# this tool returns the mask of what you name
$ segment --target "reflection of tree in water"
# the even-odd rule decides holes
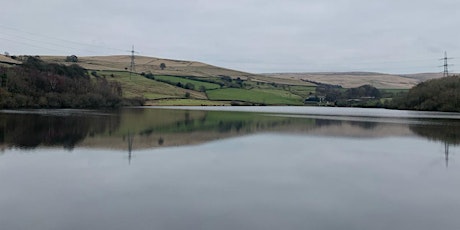
[[[235,130],[238,132],[244,127],[242,126],[247,126],[247,122],[241,121],[219,121],[218,127],[218,131],[221,133],[229,132],[233,130]]]
[[[190,113],[189,111],[186,111],[184,115],[184,124],[187,126],[191,124],[193,124],[194,120],[192,118],[191,120]]]
[[[316,122],[315,123],[317,127],[332,126],[340,126],[346,124],[348,124],[352,126],[357,127],[368,130],[373,129],[374,129],[379,125],[377,122],[361,121],[344,121],[340,120],[324,119],[315,119]]]
[[[460,122],[450,122],[440,125],[409,125],[410,129],[416,134],[434,141],[440,141],[452,145],[460,145]]]
[[[361,121],[349,121],[348,123],[353,126],[358,127],[365,129],[375,129],[378,125],[379,124],[375,122]]]
[[[25,148],[34,148],[40,145],[51,146],[62,146],[67,149],[72,150],[75,145],[83,140],[88,136],[93,136],[96,134],[108,131],[110,133],[117,128],[119,124],[118,116],[47,116],[35,114],[0,114],[0,132],[2,133],[0,137],[0,143],[5,143],[10,146]]]
[[[316,127],[331,126],[338,126],[342,125],[342,121],[338,120],[324,119],[315,119],[315,125]]]
[[[276,130],[277,128],[281,128],[290,124],[293,122],[293,119],[279,120],[269,120],[261,121],[254,119],[256,120],[246,120],[232,121],[228,121],[220,120],[218,126],[218,132],[223,133],[234,131],[238,133],[243,132],[252,132],[260,130]],[[303,124],[300,121],[299,126]]]

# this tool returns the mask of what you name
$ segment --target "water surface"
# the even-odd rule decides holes
[[[219,107],[193,108],[183,107],[179,109],[160,108],[134,108],[115,111],[49,110],[3,111],[0,115],[0,223],[3,229],[457,229],[460,224],[460,168],[458,163],[460,115],[448,113],[424,113],[384,110],[291,107]]]

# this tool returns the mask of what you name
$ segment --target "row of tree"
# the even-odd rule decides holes
[[[338,106],[350,106],[373,107],[377,107],[381,106],[380,100],[381,98],[381,92],[376,88],[370,85],[364,85],[354,88],[344,89],[340,86],[335,85],[319,84],[316,89],[317,95],[323,95],[325,101],[330,102]],[[311,96],[305,101],[315,101],[319,102],[320,98],[317,96]]]
[[[392,109],[401,109],[410,110],[431,111],[460,112],[460,76],[451,76],[442,78],[429,80],[421,83],[412,88],[406,93],[401,93],[383,96],[382,100],[382,92],[370,85],[364,85],[356,88],[344,89],[339,86],[323,84],[318,84],[316,91],[317,95],[325,95],[324,100],[333,103],[337,106],[377,107],[382,107]],[[310,96],[305,102],[319,102],[320,98],[316,96]]]
[[[450,76],[445,78],[434,79],[421,83],[409,90],[408,93],[400,97],[394,98],[387,108],[432,111],[460,112],[460,76]]]
[[[108,82],[105,78],[90,79],[90,77],[85,69],[75,64],[67,66],[53,63],[46,63],[36,57],[27,57],[22,66],[8,67],[0,68],[1,83],[0,88],[0,108],[86,108],[117,107],[122,105],[122,89],[120,84],[116,82]]]

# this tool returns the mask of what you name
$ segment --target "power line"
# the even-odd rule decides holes
[[[60,50],[52,48],[42,46],[34,45],[36,44],[31,44],[26,42],[20,41],[15,40],[2,37],[0,37],[0,39],[15,43],[22,44],[28,46],[29,46],[41,49],[51,50],[55,51],[62,52],[62,50]]]
[[[68,51],[70,49],[76,49],[74,46],[64,45],[52,42],[46,41],[42,41],[40,40],[27,37],[18,35],[14,35],[7,33],[6,33],[2,34],[14,39],[15,40],[9,40],[11,41],[17,43],[21,43],[21,42],[17,40],[22,40],[26,41],[31,42],[34,44],[40,44],[52,47],[56,47],[63,48]],[[56,50],[58,49],[51,48],[53,49],[51,50]],[[65,51],[63,50],[59,50],[57,51]],[[3,38],[6,40],[8,40],[8,39]],[[89,51],[91,50],[86,50]]]
[[[69,48],[75,52],[81,52],[101,54],[96,48],[102,49],[111,52],[108,50],[126,52],[126,50],[101,45],[79,42],[27,31],[0,24],[0,29],[3,29],[0,39],[6,41],[18,44],[22,44],[25,47],[33,47],[61,53],[64,52],[70,52]],[[353,60],[356,58],[348,58],[322,58],[323,63],[316,63],[315,65],[319,69],[323,69],[323,67],[329,69],[331,65],[337,65],[332,63],[333,61],[346,63],[348,65],[364,65],[368,67],[352,68],[355,70],[369,71],[381,69],[396,71],[399,70],[408,70],[424,68],[435,68],[439,65],[426,65],[425,62],[432,62],[438,58],[423,57],[412,59],[399,59],[377,60],[361,61]],[[443,60],[444,62],[442,66],[444,69],[444,76],[448,76],[452,69],[453,64],[448,63],[448,59],[456,59],[456,57],[448,57],[445,52],[445,57],[438,60]],[[135,63],[134,48],[133,46],[131,51],[127,51],[131,53],[131,61],[130,68],[131,72],[135,72]],[[281,64],[283,63],[277,60],[274,64]],[[291,64],[295,62],[290,61],[286,64]],[[271,64],[267,62],[264,64]]]
[[[38,33],[34,33],[3,25],[0,24],[0,28],[2,28],[10,31],[11,32],[15,33],[16,34],[12,34],[10,33],[9,35],[14,37],[18,37],[25,40],[29,40],[40,43],[45,44],[62,47],[68,48],[72,47],[72,49],[79,49],[82,46],[97,48],[100,48],[108,50],[119,51],[124,51],[124,50],[111,47],[104,46],[93,44],[78,42],[70,40],[54,37],[41,34]],[[24,34],[41,39],[45,39],[48,41],[40,41],[29,38],[23,38],[25,37],[18,34]],[[68,45],[63,46],[53,42],[48,42],[51,40],[67,43]],[[81,46],[78,48],[74,46],[76,45]]]

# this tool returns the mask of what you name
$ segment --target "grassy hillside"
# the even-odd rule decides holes
[[[302,104],[303,97],[285,90],[281,87],[277,88],[272,85],[262,84],[256,88],[257,82],[243,81],[247,83],[246,87],[236,88],[222,87],[217,84],[199,81],[177,76],[154,76],[154,79],[150,79],[144,76],[137,74],[131,74],[127,72],[105,71],[96,71],[98,77],[103,77],[109,81],[120,83],[123,89],[123,97],[130,98],[141,97],[148,100],[155,100],[147,104],[156,105],[216,105],[229,104],[229,101],[237,101],[258,104],[275,104],[298,105]],[[312,90],[312,87],[307,87],[302,91],[302,86],[296,86],[295,88],[303,92]],[[194,85],[193,89],[185,89],[188,83]],[[178,87],[178,82],[183,87]],[[168,83],[162,82],[167,81]]]
[[[123,98],[146,98],[148,105],[228,105],[232,101],[245,104],[292,105],[301,105],[304,98],[315,91],[315,84],[303,81],[295,81],[288,79],[280,79],[261,76],[209,66],[201,63],[148,58],[141,57],[136,59],[137,65],[135,70],[150,70],[146,72],[130,73],[123,68],[127,63],[129,56],[114,56],[110,57],[100,57],[78,58],[78,64],[88,68],[88,72],[95,78],[101,77],[111,82],[117,82],[123,87]],[[63,57],[43,57],[45,60],[68,64]],[[176,71],[176,75],[168,75],[168,68],[178,70],[183,68],[180,74]],[[160,69],[160,62],[167,66],[164,71]],[[201,74],[195,74],[196,69],[200,69]],[[210,70],[217,71],[213,76]],[[186,67],[192,69],[186,71]],[[90,69],[95,67],[99,69]]]

